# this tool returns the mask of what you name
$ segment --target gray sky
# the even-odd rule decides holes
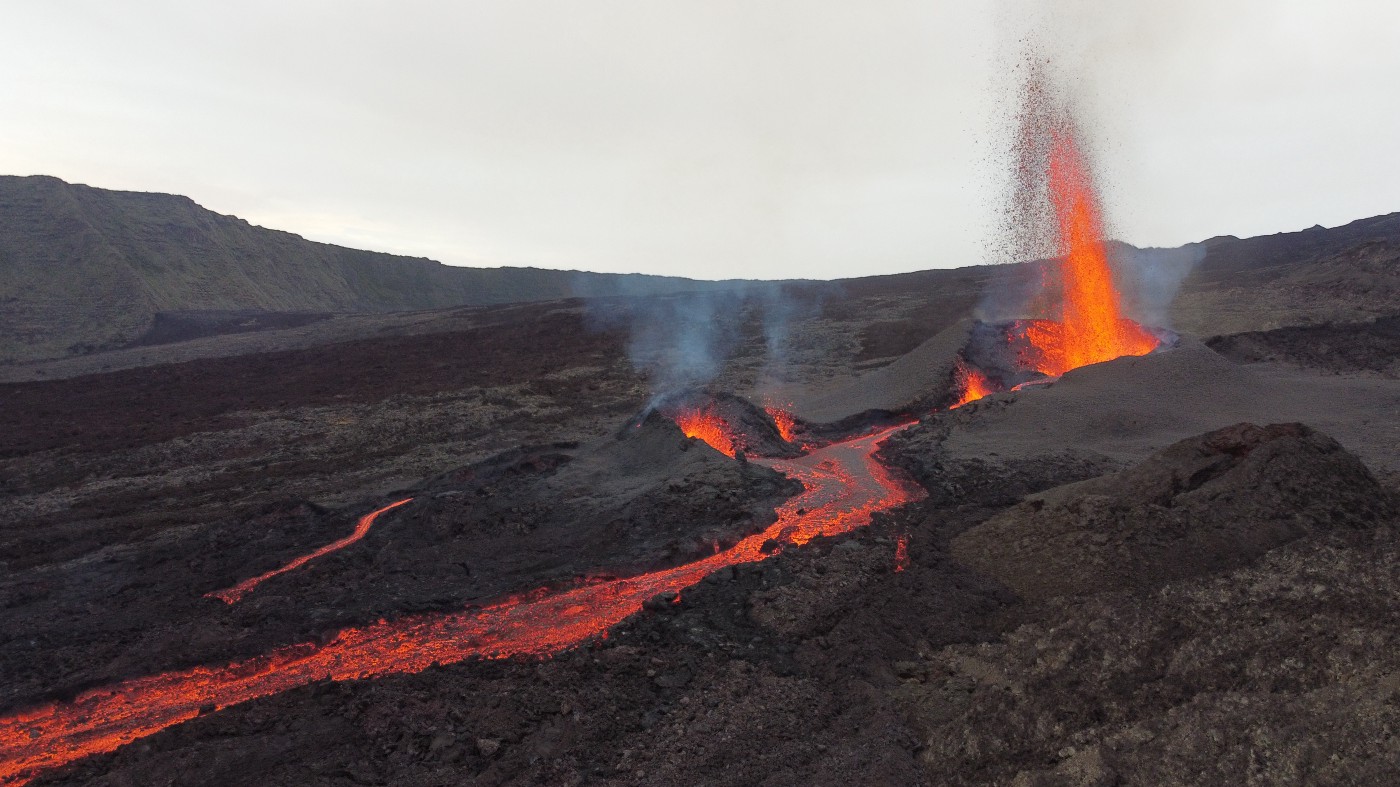
[[[1017,42],[1033,29],[1080,94],[1105,182],[1105,201],[1114,235],[1140,245],[1173,245],[1225,233],[1249,236],[1400,211],[1400,4],[1380,0],[1178,0],[1168,3],[1064,1],[945,2],[500,0],[465,2],[12,0],[1,5],[0,174],[48,174],[101,187],[182,193],[213,210],[318,240],[473,265],[518,265],[724,277],[842,277],[994,261],[1011,78]]]

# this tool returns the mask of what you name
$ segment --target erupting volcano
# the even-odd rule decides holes
[[[1016,388],[1043,378],[1056,378],[1073,369],[1126,356],[1146,355],[1163,343],[1157,334],[1125,316],[1123,296],[1106,246],[1102,212],[1089,163],[1081,147],[1077,127],[1068,103],[1056,98],[1043,73],[1036,71],[1027,85],[1020,118],[1015,187],[1016,233],[1031,242],[1017,251],[1028,256],[1042,249],[1053,250],[1058,262],[1041,270],[1040,290],[1028,306],[1036,315],[995,326],[996,343],[1009,352],[1010,358],[989,358],[986,345],[977,352],[966,352],[953,371],[954,408],[1008,387]]]
[[[1143,327],[1123,316],[1121,295],[1116,285],[1103,240],[1101,212],[1088,168],[1073,135],[1072,126],[1066,123],[1056,130],[1050,146],[1047,183],[1057,222],[1061,263],[1058,319],[1029,321],[1024,327],[1024,336],[1028,345],[1024,364],[1046,375],[1058,376],[1071,369],[1124,356],[1143,355],[1155,349],[1160,341]]]

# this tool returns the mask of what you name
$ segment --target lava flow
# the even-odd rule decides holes
[[[722,453],[730,457],[735,457],[737,440],[730,426],[716,411],[712,404],[707,404],[702,407],[684,408],[677,413],[674,419],[677,425],[686,436],[700,439]]]
[[[354,530],[350,535],[326,545],[310,553],[298,557],[283,566],[243,581],[229,588],[205,593],[206,597],[217,598],[228,604],[235,603],[265,580],[298,568],[312,560],[343,548],[360,540],[368,533],[374,522],[381,514],[410,502],[414,498],[406,498],[376,510],[360,518]]]
[[[879,444],[903,425],[827,446],[800,458],[754,460],[800,480],[805,490],[778,509],[775,523],[727,549],[699,561],[633,577],[591,584],[555,592],[541,591],[505,599],[486,607],[448,614],[419,615],[343,630],[324,643],[311,642],[279,648],[259,657],[217,666],[203,666],[130,680],[84,692],[71,702],[45,705],[0,718],[0,783],[21,784],[39,773],[89,755],[105,752],[204,713],[322,680],[350,680],[414,672],[471,658],[546,657],[598,636],[641,609],[644,601],[664,593],[677,593],[723,567],[764,560],[787,544],[803,544],[816,537],[845,533],[868,524],[874,512],[920,499],[923,490],[895,476],[873,456]]]

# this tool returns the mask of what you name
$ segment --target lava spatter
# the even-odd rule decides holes
[[[677,425],[687,437],[697,438],[729,457],[735,457],[739,441],[732,428],[717,411],[712,403],[699,407],[686,407],[677,412],[674,418]]]
[[[796,421],[789,409],[768,403],[764,408],[765,412],[769,416],[782,439],[788,442],[794,442],[796,435]]]
[[[960,360],[954,367],[954,390],[958,392],[958,398],[948,409],[955,409],[996,392],[995,388],[984,372]]]
[[[596,637],[605,637],[607,630],[641,609],[644,601],[664,593],[677,593],[723,567],[761,561],[775,553],[770,542],[803,544],[816,537],[838,535],[869,524],[872,513],[919,499],[923,491],[895,475],[874,457],[879,443],[903,426],[825,446],[799,458],[754,460],[800,480],[804,491],[778,509],[776,522],[731,547],[696,562],[628,578],[602,581],[559,591],[542,590],[504,599],[486,607],[448,614],[419,615],[342,630],[325,643],[306,643],[280,648],[251,659],[148,676],[86,691],[70,702],[49,704],[0,718],[0,783],[22,784],[38,773],[89,755],[102,753],[205,713],[321,680],[350,680],[421,671],[435,664],[450,664],[471,658],[546,657]]]

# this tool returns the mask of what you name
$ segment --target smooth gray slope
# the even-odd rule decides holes
[[[249,310],[281,312],[381,312],[556,299],[577,295],[656,294],[723,286],[714,283],[659,276],[604,274],[522,268],[467,268],[448,266],[431,260],[350,249],[306,240],[295,234],[258,227],[236,217],[210,212],[184,196],[104,190],[43,176],[0,176],[0,362],[61,356],[123,346],[139,338],[152,326],[156,313]]]

